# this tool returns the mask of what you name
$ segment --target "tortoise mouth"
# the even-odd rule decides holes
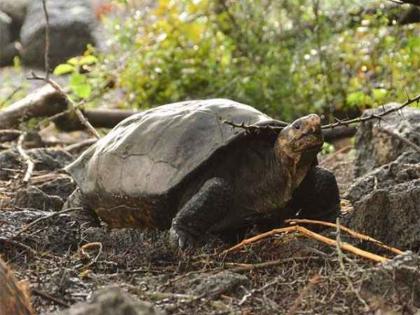
[[[321,149],[324,142],[322,137],[321,134],[316,134],[310,133],[312,134],[307,134],[303,135],[297,140],[295,152],[318,151]]]

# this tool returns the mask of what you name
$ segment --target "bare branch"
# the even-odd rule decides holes
[[[80,121],[87,129],[94,136],[99,139],[101,137],[100,136],[96,130],[89,122],[84,116],[80,109],[78,108],[78,104],[76,104],[74,100],[66,93],[65,92],[58,83],[51,79],[38,76],[38,75],[33,72],[30,74],[33,76],[26,78],[29,80],[40,80],[44,81],[52,86],[62,97],[68,101],[68,105],[70,108],[70,110],[74,111]]]
[[[43,9],[46,21],[45,44],[44,58],[45,60],[45,77],[41,77],[32,72],[32,76],[27,79],[30,80],[40,80],[44,81],[53,87],[63,98],[67,100],[70,110],[74,111],[80,121],[87,129],[90,132],[97,138],[100,138],[99,134],[84,116],[80,110],[77,105],[67,93],[62,89],[60,85],[49,77],[49,48],[50,44],[49,31],[49,17],[47,8],[46,3],[47,0],[42,0]]]
[[[12,99],[15,94],[19,92],[22,88],[22,86],[17,86],[19,87],[14,88],[10,94],[6,96],[6,98],[0,102],[0,108],[4,106],[8,101]]]
[[[46,3],[47,0],[42,0],[42,4],[46,22],[45,37],[44,59],[45,69],[45,74],[47,81],[49,78],[49,70],[50,72],[49,65],[49,59],[50,39],[50,32],[49,17],[47,8]]]
[[[32,175],[34,168],[34,163],[30,157],[26,152],[23,147],[23,143],[25,139],[26,135],[26,131],[19,136],[19,137],[17,145],[17,149],[19,153],[20,154],[27,165],[27,169],[24,176],[23,181],[25,184],[28,183]]]
[[[354,119],[346,120],[341,120],[335,119],[338,120],[334,123],[325,125],[322,126],[322,129],[334,128],[340,126],[348,126],[351,124],[364,122],[369,120],[373,120],[375,119],[380,120],[385,116],[390,114],[401,110],[407,106],[414,103],[419,103],[420,99],[420,95],[417,95],[417,96],[413,98],[409,98],[402,104],[398,106],[390,108],[380,113],[373,113],[369,115],[355,118]]]
[[[373,113],[369,115],[347,120],[339,120],[338,118],[334,118],[337,122],[321,126],[322,129],[332,129],[340,126],[349,127],[350,125],[376,119],[381,120],[385,116],[390,114],[401,110],[407,106],[414,103],[419,103],[420,99],[420,95],[418,95],[413,98],[409,98],[402,104],[396,107],[393,107],[380,113]],[[244,129],[249,132],[252,133],[258,132],[260,130],[269,130],[278,133],[285,127],[281,126],[273,126],[269,125],[263,126],[251,125],[247,125],[243,122],[239,124],[229,121],[223,120],[223,123],[227,124],[233,127],[238,128]]]

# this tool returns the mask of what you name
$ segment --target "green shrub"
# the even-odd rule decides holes
[[[118,84],[125,92],[124,104],[131,107],[142,108],[188,99],[226,97],[252,105],[276,117],[287,119],[312,111],[323,113],[331,116],[355,107],[360,108],[375,106],[391,100],[403,100],[408,92],[412,96],[419,91],[418,70],[420,66],[420,52],[419,27],[415,25],[400,26],[391,24],[385,14],[379,11],[373,15],[357,15],[357,21],[350,23],[349,13],[360,9],[353,1],[317,1],[301,0],[279,1],[259,0],[255,1],[159,0],[154,7],[135,11],[126,18],[110,20],[115,36],[115,52],[104,57],[106,65],[118,66]]]

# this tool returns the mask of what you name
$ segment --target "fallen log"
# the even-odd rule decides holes
[[[0,112],[0,129],[11,129],[18,128],[19,124],[32,118],[51,117],[63,113],[63,115],[52,119],[59,129],[66,131],[83,130],[84,127],[76,116],[69,113],[65,114],[68,109],[68,105],[66,99],[55,89],[49,85],[45,85],[22,99],[10,105]],[[137,112],[128,110],[119,110],[96,109],[92,110],[81,110],[89,122],[96,128],[112,128],[121,121]]]
[[[39,117],[48,117],[64,111],[67,109],[67,102],[62,96],[49,85],[46,85],[28,95],[24,98],[7,107],[0,112],[0,129],[9,129],[18,128],[20,123],[29,119]]]
[[[96,109],[94,110],[82,110],[83,114],[90,123],[96,128],[108,128],[110,129],[116,126],[119,122],[132,115],[136,113],[136,111],[124,110]],[[54,122],[59,129],[65,131],[73,131],[86,129],[84,127],[74,114],[67,114],[53,119]]]

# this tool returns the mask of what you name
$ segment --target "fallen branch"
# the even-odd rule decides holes
[[[305,261],[319,259],[319,257],[313,256],[307,256],[305,257],[301,257],[285,258],[261,263],[251,264],[240,264],[236,267],[235,267],[228,269],[229,271],[237,273],[255,270],[263,269],[272,267],[280,265],[291,262],[301,261]],[[228,266],[231,265],[236,265],[232,263],[226,263],[224,264]]]
[[[47,84],[28,95],[24,98],[14,103],[0,111],[0,125],[2,129],[9,130],[14,130],[11,128],[18,128],[19,124],[32,118],[37,118],[48,117],[47,120],[56,124],[58,128],[66,131],[81,130],[85,128],[76,115],[71,116],[71,110],[67,105],[67,100],[55,89]],[[124,110],[91,109],[82,111],[82,113],[94,128],[112,128],[121,121],[137,112],[138,111]],[[0,130],[0,136],[4,135],[7,131]],[[42,121],[39,125],[43,125],[46,121]]]
[[[118,123],[130,116],[139,112],[128,110],[121,110],[99,109],[95,109],[91,110],[82,110],[83,114],[86,118],[94,127],[99,128],[111,128],[115,127]],[[70,131],[81,130],[85,128],[78,119],[68,113],[54,115],[56,116],[49,119],[54,122],[59,129],[66,131]]]
[[[20,154],[27,165],[27,167],[23,180],[24,183],[27,184],[32,176],[35,164],[34,163],[30,157],[26,152],[23,147],[23,143],[27,134],[26,131],[19,136],[17,145],[17,149],[19,153]]]
[[[45,85],[22,99],[12,104],[4,109],[0,112],[0,125],[2,129],[18,128],[21,122],[30,119],[30,118],[45,117],[51,116],[64,111],[67,109],[67,100],[51,86]]]
[[[278,234],[296,232],[300,234],[309,238],[317,240],[331,246],[337,246],[337,242],[334,240],[309,230],[303,227],[298,225],[288,227],[275,229],[244,240],[238,244],[222,252],[221,255],[225,255],[232,252],[237,251],[245,246],[253,243],[262,239]],[[388,258],[381,256],[365,251],[347,243],[344,242],[339,245],[341,249],[352,253],[356,255],[373,261],[382,263],[388,261]]]
[[[344,231],[354,238],[373,243],[378,246],[388,250],[398,255],[404,254],[402,250],[386,245],[380,241],[373,238],[369,236],[355,231],[340,224],[339,228],[335,223],[316,220],[302,219],[291,219],[289,220],[285,220],[286,223],[293,224],[312,224],[326,226],[331,227],[336,229],[338,228],[343,231]]]

